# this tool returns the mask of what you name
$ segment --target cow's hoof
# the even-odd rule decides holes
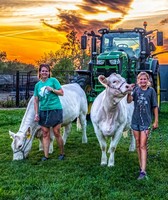
[[[39,151],[43,151],[43,149],[41,148],[39,148]]]
[[[87,143],[87,140],[82,140],[82,143],[85,144]]]
[[[108,167],[114,167],[114,164],[108,164]]]
[[[134,152],[135,150],[135,148],[131,147],[129,148],[129,152]]]
[[[108,164],[104,162],[100,164],[102,165],[100,166],[106,166]]]

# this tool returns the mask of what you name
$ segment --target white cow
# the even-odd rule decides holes
[[[126,98],[127,93],[132,91],[132,85],[127,84],[124,78],[123,78],[118,74],[114,73],[107,78],[102,75],[99,76],[98,79],[101,84],[105,86],[106,89],[98,95],[93,103],[91,110],[91,120],[98,140],[102,151],[101,165],[107,165],[107,157],[106,152],[107,148],[106,139],[107,137],[111,137],[110,147],[108,151],[110,155],[108,162],[108,167],[114,166],[114,153],[116,149],[118,143],[124,131],[130,130],[131,119],[133,111],[133,104],[128,104]],[[130,149],[128,150],[133,151],[135,150],[135,140],[132,134]]]
[[[86,126],[87,126],[86,117],[88,110],[87,100],[86,95],[84,91],[77,83],[75,83],[71,84],[63,85],[62,88],[64,92],[64,96],[59,97],[63,107],[63,121],[62,126],[64,127],[63,140],[65,145],[66,141],[71,129],[71,122],[78,118],[77,122],[81,122],[80,123],[82,130],[82,143],[87,143]],[[19,130],[16,134],[10,131],[9,132],[10,136],[14,139],[11,145],[13,152],[13,160],[20,160],[27,157],[29,152],[31,149],[33,139],[35,136],[38,131],[39,133],[39,127],[37,122],[34,122],[35,113],[34,110],[34,97],[32,97],[29,102],[25,113],[20,126]],[[50,134],[51,138],[50,149],[50,153],[52,153],[53,149],[53,139],[54,137],[53,132],[51,127]]]

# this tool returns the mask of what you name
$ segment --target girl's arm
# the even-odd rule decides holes
[[[34,103],[35,117],[34,119],[37,123],[39,120],[39,113],[38,115],[39,111],[39,100],[37,96],[35,96],[34,99]]]
[[[62,88],[58,90],[53,88],[49,86],[48,86],[45,88],[49,91],[51,91],[56,94],[60,96],[63,96],[64,94],[63,90],[62,89]]]
[[[131,93],[128,93],[127,98],[127,103],[131,103],[133,101],[133,97],[132,97]]]
[[[127,96],[127,103],[131,103],[133,100],[133,95],[132,97],[131,92],[129,92]],[[133,82],[130,86],[131,86],[132,90],[134,89],[135,85]]]
[[[58,90],[54,89],[52,89],[52,92],[60,96],[63,96],[64,94],[63,90],[62,89],[62,88]]]
[[[154,118],[153,129],[159,128],[158,127],[158,107],[154,107],[153,111],[154,113]]]

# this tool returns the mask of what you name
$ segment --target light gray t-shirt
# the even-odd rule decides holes
[[[152,122],[153,110],[154,107],[157,107],[157,101],[156,94],[155,90],[151,87],[149,87],[145,90],[143,90],[139,87],[136,87],[133,92],[132,97],[133,95],[134,106],[134,110],[132,118],[132,124],[137,125],[146,126],[150,126],[151,122]]]

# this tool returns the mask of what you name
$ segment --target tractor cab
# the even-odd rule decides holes
[[[88,65],[88,70],[78,70],[76,71],[78,75],[75,80],[75,82],[78,82],[85,91],[88,97],[88,102],[93,102],[95,98],[98,94],[104,90],[104,88],[98,81],[98,77],[100,74],[106,76],[106,77],[115,72],[120,74],[126,79],[128,83],[135,83],[137,74],[141,71],[145,71],[149,73],[152,84],[156,91],[158,95],[158,101],[160,105],[160,82],[159,61],[155,58],[153,53],[156,49],[156,46],[163,46],[163,33],[156,30],[147,31],[146,28],[147,24],[144,23],[144,28],[123,29],[121,28],[114,30],[104,28],[99,30],[97,35],[92,31],[89,33],[85,31],[84,35],[81,38],[81,47],[83,51],[87,50],[88,46],[90,47],[90,51],[91,57],[90,61]],[[91,43],[87,46],[88,38]]]

